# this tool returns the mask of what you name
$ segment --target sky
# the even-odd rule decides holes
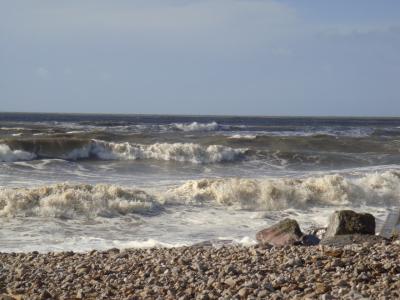
[[[98,0],[30,1],[0,0],[0,111],[43,112],[180,114],[261,115],[400,116],[400,0],[191,0],[124,0],[114,1]]]

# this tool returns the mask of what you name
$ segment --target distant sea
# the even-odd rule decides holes
[[[256,231],[287,217],[296,218],[304,229],[326,225],[328,215],[337,209],[348,208],[373,213],[377,218],[378,228],[391,208],[400,204],[400,118],[357,118],[201,116],[58,114],[0,113],[0,251],[59,251],[64,250],[85,251],[93,249],[188,245],[207,240],[228,240],[233,243],[254,244]]]

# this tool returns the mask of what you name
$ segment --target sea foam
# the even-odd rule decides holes
[[[109,143],[97,142],[92,149],[91,152],[101,159],[137,160],[140,159],[150,159],[168,161],[188,162],[200,164],[215,163],[230,161],[234,161],[240,158],[246,151],[246,149],[235,149],[219,145],[204,146],[199,144],[191,143],[158,143],[147,145],[124,143]]]
[[[321,206],[357,206],[364,205],[383,206],[398,205],[398,196],[400,192],[400,173],[395,171],[387,171],[379,173],[371,173],[353,178],[335,174],[302,178],[270,178],[260,179],[238,178],[227,178],[223,179],[215,178],[188,181],[179,186],[171,187],[166,190],[150,191],[133,188],[122,187],[110,184],[84,185],[69,184],[65,183],[34,188],[0,188],[0,216],[48,216],[66,218],[73,218],[77,216],[101,217],[110,217],[132,213],[137,214],[154,214],[161,213],[164,205],[209,205],[219,207],[228,207],[232,209],[259,211],[271,211],[291,208],[300,209]]]
[[[150,195],[141,190],[123,188],[113,185],[107,185],[99,184],[95,185],[75,184],[62,183],[60,184],[45,186],[36,188],[20,188],[16,189],[8,188],[4,188],[0,189],[0,216],[36,216],[66,218],[74,218],[78,216],[94,217],[99,216],[108,217],[133,213],[146,214],[158,212],[159,204]]]

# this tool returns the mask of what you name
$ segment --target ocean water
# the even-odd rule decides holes
[[[374,214],[380,227],[388,212],[400,204],[400,118],[299,118],[191,116],[121,115],[42,114],[0,113],[0,251],[60,251],[64,250],[85,251],[93,249],[189,245],[207,240],[248,244],[255,244],[255,232],[286,217],[296,218],[304,230],[314,226],[325,226],[329,215],[335,210],[349,208]]]

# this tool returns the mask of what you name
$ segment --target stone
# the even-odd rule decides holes
[[[241,288],[238,292],[238,295],[243,298],[245,298],[249,295],[251,290],[249,288],[243,287],[245,288]]]
[[[16,298],[15,298],[10,295],[4,294],[0,294],[0,300],[16,300]]]
[[[292,245],[300,242],[303,235],[298,224],[296,220],[286,218],[278,223],[268,228],[262,230],[257,233],[256,236],[257,241],[261,244],[270,244],[274,246],[279,246]]]
[[[324,284],[325,283],[316,283],[315,288],[315,292],[318,294],[324,294],[328,292],[329,291],[329,287]]]
[[[338,248],[334,248],[330,249],[323,250],[325,251],[323,252],[325,255],[337,258],[340,258],[342,256],[343,252],[343,250]]]
[[[231,287],[234,287],[236,284],[236,280],[235,280],[231,277],[227,278],[224,282],[225,284]]]
[[[317,235],[310,234],[309,234],[302,236],[302,244],[306,246],[311,246],[318,245],[320,242],[320,237],[319,239]]]
[[[336,211],[331,215],[327,229],[324,238],[334,237],[338,235],[355,234],[364,234],[375,235],[375,219],[373,215],[366,213],[357,213],[351,210],[342,210],[340,211]]]
[[[332,295],[328,294],[324,294],[320,296],[320,299],[323,300],[333,300],[334,298]]]
[[[53,299],[53,296],[46,290],[44,290],[41,294],[39,298],[40,300],[44,300]]]
[[[268,296],[268,291],[266,290],[260,290],[257,295],[259,298],[266,298],[267,294]]]

